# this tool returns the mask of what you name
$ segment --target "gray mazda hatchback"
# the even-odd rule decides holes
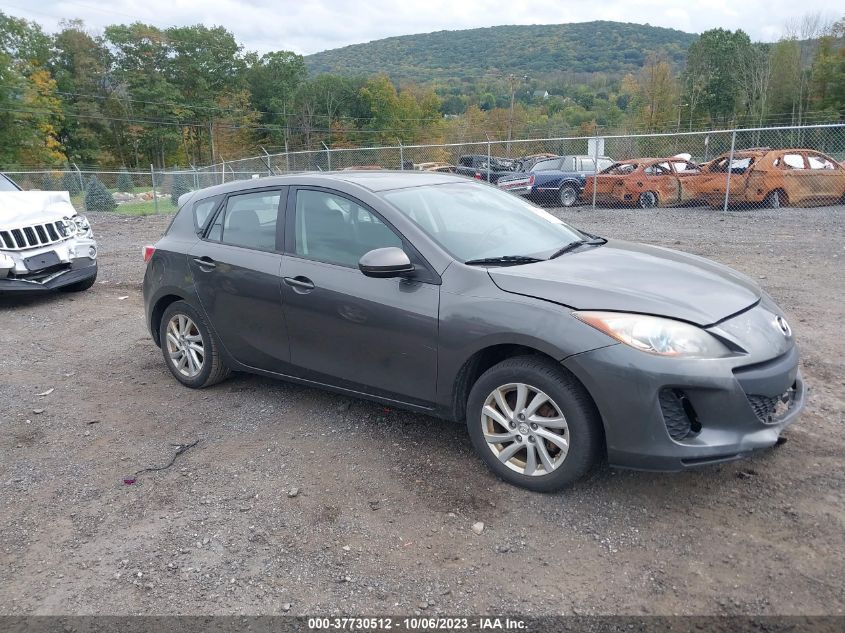
[[[169,370],[181,384],[198,389],[223,380],[234,369],[320,387],[465,423],[480,458],[503,480],[535,491],[552,491],[574,482],[602,457],[616,467],[673,471],[736,459],[772,445],[804,407],[804,391],[793,334],[779,306],[748,277],[707,259],[659,247],[605,239],[573,228],[529,202],[484,183],[437,172],[347,172],[272,177],[229,183],[186,194],[164,237],[143,251],[147,267],[143,286],[148,326]]]

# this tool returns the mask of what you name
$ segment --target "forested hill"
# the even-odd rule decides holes
[[[604,21],[553,25],[514,25],[393,37],[321,52],[305,57],[308,69],[314,73],[335,73],[349,75],[367,75],[377,72],[386,72],[395,80],[401,79],[422,82],[438,79],[477,77],[491,71],[540,74],[558,72],[623,74],[640,68],[650,53],[664,53],[674,63],[683,62],[688,47],[698,36],[677,30],[647,25]]]

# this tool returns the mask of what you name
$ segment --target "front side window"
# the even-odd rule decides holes
[[[483,185],[469,182],[415,187],[384,192],[382,196],[416,224],[453,257],[462,261],[507,255],[520,255],[538,257],[550,255],[566,244],[584,238],[581,234],[547,212],[512,194]]]
[[[9,179],[4,175],[0,174],[0,191],[5,192],[19,191],[18,187]]]
[[[281,193],[277,191],[268,191],[233,195],[227,200],[225,209],[218,215],[208,234],[207,239],[231,245],[260,250],[274,250],[276,246],[276,228]]]
[[[662,164],[657,164],[651,165],[643,169],[643,172],[649,175],[654,176],[658,176],[667,175],[670,173],[668,163],[664,163]]]
[[[604,174],[620,176],[627,175],[634,172],[638,166],[636,163],[617,163],[607,167],[602,173]]]
[[[784,169],[805,169],[804,159],[802,155],[798,154],[784,154],[782,158],[776,160],[775,165]]]
[[[296,194],[295,221],[295,253],[300,256],[328,263],[357,268],[359,258],[371,250],[387,247],[402,247],[402,240],[379,217],[360,205],[345,197],[322,191],[308,190],[299,190]]]

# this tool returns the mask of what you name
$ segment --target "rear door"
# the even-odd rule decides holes
[[[812,188],[817,192],[817,198],[833,201],[839,201],[845,194],[845,168],[826,156],[816,152],[807,152],[806,156]]]
[[[199,241],[190,250],[188,260],[201,305],[212,327],[226,350],[235,360],[253,368],[282,373],[289,369],[290,351],[281,300],[281,271],[284,216],[280,215],[287,187],[238,192],[228,195]]]

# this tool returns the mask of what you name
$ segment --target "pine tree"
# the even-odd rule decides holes
[[[176,173],[173,177],[171,189],[171,201],[174,206],[178,206],[178,200],[180,196],[191,191],[188,180],[185,174],[181,173]]]
[[[87,211],[113,211],[117,206],[112,196],[104,185],[96,176],[92,176],[88,183],[85,195],[85,207]]]
[[[79,179],[78,175],[71,171],[65,171],[61,179],[61,184],[62,190],[68,191],[71,196],[78,195],[81,191]]]
[[[125,192],[132,193],[134,190],[134,183],[130,175],[124,166],[120,171],[118,175],[117,182],[117,187],[120,192]]]

